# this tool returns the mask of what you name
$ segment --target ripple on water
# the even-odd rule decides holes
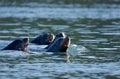
[[[9,78],[36,78],[34,77],[39,78],[58,78],[56,77],[63,78],[82,78],[80,77],[87,78],[104,78],[109,75],[112,76],[116,76],[114,77],[118,78],[120,77],[119,74],[120,73],[119,68],[120,63],[109,63],[105,64],[107,63],[95,64],[82,64],[66,63],[61,63],[57,64],[53,63],[33,63],[29,64],[31,63],[25,64],[20,63],[15,65],[14,65],[11,67],[3,67],[2,72],[3,70],[3,74],[0,73],[1,75],[1,77],[6,78],[8,77]],[[114,66],[114,70],[113,68]],[[16,74],[17,73],[19,74]]]
[[[114,35],[119,36],[120,35],[119,31],[120,27],[119,26],[111,25],[107,25],[101,28],[96,29],[99,30],[101,33],[101,35]]]
[[[73,10],[73,8],[63,8],[59,7],[55,8],[54,7],[50,8],[46,7],[42,8],[44,7],[33,7],[35,8],[31,7],[0,7],[0,11],[1,9],[0,13],[1,13],[0,17],[3,18],[9,17],[22,18],[50,18],[59,19],[57,18],[62,19],[70,19],[68,18],[72,19],[85,18],[100,19],[109,19],[120,18],[119,9],[120,8],[75,8],[75,6]]]
[[[103,35],[111,35],[120,36],[120,35],[119,31],[118,33],[112,32],[114,33],[100,33]]]
[[[28,54],[24,52],[11,50],[3,50],[5,51],[0,51],[0,57],[5,57],[5,58],[7,57],[10,58],[8,57],[13,58],[26,58]]]
[[[5,26],[3,27],[8,26],[12,26],[10,27],[14,26],[17,26],[22,24],[20,23],[0,23],[0,26]]]
[[[54,30],[64,30],[69,28],[69,26],[65,25],[53,25],[51,28]]]
[[[81,31],[81,27],[80,29],[76,29],[77,32],[81,34],[99,34],[99,32],[97,32],[89,30],[85,29],[87,30],[82,29]]]
[[[99,50],[103,50],[112,51],[113,49],[113,51],[118,49],[116,48],[96,48]]]
[[[37,79],[41,78],[50,79],[56,79],[60,78],[75,79],[79,78],[88,79],[104,79],[108,78],[113,79],[119,79],[120,77],[120,65],[119,60],[120,62],[119,50],[120,52],[119,40],[120,32],[119,34],[120,25],[119,27],[120,21],[119,23],[120,13],[120,6],[116,5],[115,6],[110,4],[106,8],[106,4],[103,6],[99,5],[99,7],[77,7],[72,5],[68,6],[67,5],[64,7],[51,5],[51,7],[49,7],[45,3],[46,7],[41,7],[38,2],[37,7],[33,4],[31,4],[27,6],[8,6],[10,7],[2,6],[0,8],[0,16],[1,20],[0,21],[0,34],[1,32],[0,39],[0,49],[5,46],[9,44],[9,43],[14,40],[9,39],[11,38],[15,39],[19,37],[21,38],[25,37],[28,33],[29,32],[31,36],[29,37],[32,38],[36,35],[40,34],[43,32],[57,32],[57,33],[62,30],[62,31],[69,32],[66,34],[69,34],[72,39],[72,43],[77,43],[75,44],[71,44],[71,45],[68,50],[69,55],[70,53],[69,63],[66,63],[67,59],[67,56],[64,56],[54,55],[50,53],[49,55],[48,52],[38,52],[40,51],[30,53],[29,55],[23,52],[17,51],[0,51],[0,78],[3,79],[28,79],[26,78]],[[40,47],[31,46],[31,48],[39,49]],[[2,41],[2,39],[12,40],[10,41]],[[92,49],[89,48],[91,47]]]
[[[79,40],[86,43],[98,43],[103,42],[107,42],[108,40],[104,38],[99,38],[97,39],[90,39],[88,40],[84,39],[82,40],[83,39]]]

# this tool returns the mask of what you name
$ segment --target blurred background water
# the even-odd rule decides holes
[[[65,32],[71,39],[71,46],[68,51],[68,53],[71,53],[70,59],[68,64],[68,60],[67,56],[54,55],[43,53],[45,54],[38,53],[40,54],[34,55],[27,55],[27,57],[18,57],[15,55],[16,51],[8,51],[6,52],[0,51],[0,79],[63,79],[119,79],[120,77],[120,1],[118,0],[0,0],[0,47],[6,46],[9,43],[14,40],[18,38],[30,37],[30,39],[32,39],[36,36],[43,33],[43,32],[47,32],[56,34],[60,32]],[[17,52],[20,56],[22,52]],[[14,55],[13,56],[9,53],[13,53]],[[6,55],[7,52],[8,54]]]

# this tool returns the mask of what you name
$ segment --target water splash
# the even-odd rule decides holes
[[[69,55],[75,56],[81,54],[83,52],[85,52],[89,50],[85,47],[81,45],[71,44],[69,48],[68,49],[68,54],[71,54]]]

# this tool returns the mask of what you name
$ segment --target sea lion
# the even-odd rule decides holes
[[[68,47],[70,46],[70,42],[71,42],[70,38],[64,35],[66,34],[63,33],[59,33],[57,36],[56,34],[56,38],[47,49],[44,50],[47,52],[67,52]],[[2,49],[5,50],[16,50],[23,51],[27,51],[27,47],[29,44],[29,38],[24,38],[22,39],[18,39],[14,40],[14,41],[4,48]],[[60,35],[60,38],[59,36]],[[53,37],[52,38],[53,40]]]
[[[2,49],[3,50],[16,50],[23,51],[27,51],[27,47],[29,44],[29,38],[25,38],[21,39],[17,39],[10,43],[9,45]]]
[[[47,45],[51,43],[54,39],[55,35],[54,37],[54,34],[44,33],[40,35],[31,41],[30,43],[33,43],[39,45]]]
[[[67,52],[68,47],[70,46],[70,42],[71,42],[69,37],[61,37],[57,39],[49,46],[51,47],[47,47],[49,48],[45,51],[50,52]]]
[[[64,32],[60,32],[62,33],[57,34],[55,38],[48,46],[43,49],[38,50],[40,49],[36,50],[38,49],[34,49],[30,48],[30,51],[34,51],[34,52],[38,51],[41,52],[39,51],[52,52],[66,52],[69,46],[70,46],[70,42],[71,42],[70,38],[66,36]]]

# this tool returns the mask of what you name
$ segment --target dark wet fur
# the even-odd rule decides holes
[[[23,39],[18,39],[14,40],[14,41],[4,48],[1,50],[14,50],[25,51],[26,47],[27,47],[29,42],[28,39],[29,38],[25,38]]]
[[[21,46],[22,40],[17,39],[17,40],[14,41],[7,46],[8,47],[3,48],[3,50],[21,50]]]
[[[50,44],[52,45],[47,49],[47,52],[66,52],[68,47],[66,47],[62,45],[63,43],[66,39],[67,38],[62,37],[57,39],[53,42],[55,43]]]
[[[65,38],[65,34],[62,32],[61,32],[57,34],[55,38],[45,49],[48,49],[57,39],[61,37]]]
[[[49,33],[45,33],[41,35],[40,35],[31,41],[31,43],[34,43],[40,45],[46,45],[50,44],[47,40],[50,36],[50,34]]]

